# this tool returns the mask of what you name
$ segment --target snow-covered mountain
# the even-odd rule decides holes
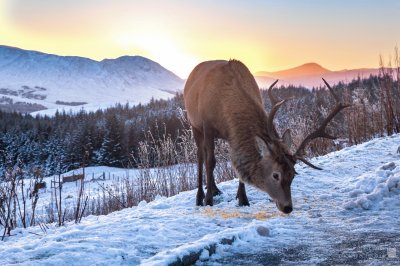
[[[124,56],[114,59],[105,59],[101,61],[97,61],[86,58],[74,56],[60,56],[5,46],[0,46],[0,104],[7,104],[19,102],[33,103],[47,108],[59,108],[65,106],[82,106],[86,103],[99,107],[129,102],[134,103],[149,101],[152,97],[157,98],[169,98],[177,91],[182,90],[184,81],[174,74],[157,63],[141,56]]]

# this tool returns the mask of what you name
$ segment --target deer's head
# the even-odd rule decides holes
[[[267,127],[266,134],[255,137],[255,144],[260,154],[260,158],[257,164],[257,173],[254,179],[249,182],[258,188],[268,193],[275,202],[279,210],[285,213],[290,213],[293,209],[291,194],[291,184],[296,172],[294,167],[297,162],[300,161],[315,169],[321,170],[321,168],[313,165],[304,158],[305,154],[304,150],[307,144],[312,140],[319,137],[333,139],[334,137],[325,132],[326,127],[331,120],[343,109],[349,106],[342,104],[337,96],[327,82],[323,79],[328,88],[335,99],[336,103],[336,107],[331,112],[322,123],[319,128],[307,136],[305,138],[294,153],[289,152],[292,145],[292,140],[290,130],[286,130],[282,137],[278,134],[273,122],[274,117],[279,108],[287,99],[279,101],[273,96],[272,91],[273,86],[278,82],[276,80],[269,88],[268,93],[272,104],[272,108],[266,120]]]

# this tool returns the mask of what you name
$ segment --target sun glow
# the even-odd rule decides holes
[[[169,66],[173,63],[175,73],[182,78],[186,78],[188,76],[189,72],[197,63],[199,59],[185,51],[179,44],[176,38],[165,33],[160,33],[153,30],[144,30],[140,32],[131,32],[127,31],[123,32],[115,32],[112,37],[118,47],[127,54],[133,54],[145,56],[159,63],[164,66]]]
[[[309,1],[301,2],[293,0],[277,1],[252,1],[226,0],[182,1],[178,0],[162,1],[153,0],[145,1],[120,0],[116,1],[98,0],[83,1],[77,0],[0,0],[0,44],[61,55],[73,55],[87,57],[98,60],[126,55],[140,55],[150,58],[185,79],[196,64],[206,60],[225,59],[235,58],[242,61],[252,72],[280,70],[310,62],[316,62],[329,69],[333,70],[366,67],[377,67],[379,54],[391,54],[395,44],[400,42],[396,34],[399,21],[400,2],[392,0],[379,1],[365,0],[361,10],[358,1]]]

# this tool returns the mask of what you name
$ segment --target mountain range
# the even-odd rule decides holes
[[[325,68],[316,63],[308,63],[300,66],[284,70],[273,72],[262,71],[254,73],[257,82],[261,89],[267,87],[275,80],[280,79],[279,85],[291,85],[302,86],[309,88],[323,86],[323,82],[321,78],[325,78],[329,83],[334,84],[340,82],[348,82],[358,77],[365,78],[371,75],[379,75],[379,69],[375,68],[365,68],[335,71],[332,71]]]
[[[117,103],[126,104],[146,103],[152,99],[166,99],[174,96],[176,92],[182,91],[185,81],[156,62],[141,56],[124,56],[113,59],[106,59],[99,61],[77,56],[61,56],[0,45],[0,110],[27,112],[31,113],[37,111],[42,114],[53,114],[59,109],[78,111],[83,108],[88,111],[92,111],[113,106]],[[308,63],[294,68],[273,72],[262,71],[254,73],[256,80],[261,88],[266,88],[276,79],[280,79],[280,85],[300,85],[310,88],[323,85],[321,77],[323,77],[332,84],[342,81],[350,81],[358,76],[365,77],[378,74],[380,69],[358,69],[335,71],[329,70],[315,63]]]
[[[173,97],[175,93],[182,90],[184,81],[176,75],[159,64],[144,57],[138,56],[124,56],[114,59],[105,59],[100,61],[74,56],[60,56],[5,46],[0,46],[0,106],[15,106],[19,108],[25,106],[28,112],[43,109],[58,109],[63,108],[68,109],[73,108],[77,109],[90,107],[94,109],[111,106],[117,103],[130,103],[134,104],[147,102],[152,98],[168,98]]]

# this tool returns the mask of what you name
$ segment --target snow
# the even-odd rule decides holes
[[[0,243],[0,255],[3,265],[17,264],[26,265],[95,265],[138,265],[166,265],[191,256],[197,259],[196,265],[210,265],[233,264],[236,254],[251,252],[251,260],[266,254],[278,253],[283,249],[288,250],[295,245],[301,245],[307,248],[302,252],[312,255],[303,257],[300,263],[307,264],[326,263],[326,254],[333,252],[336,246],[357,234],[371,234],[379,232],[387,234],[396,234],[400,224],[400,155],[395,152],[400,143],[400,134],[394,136],[378,138],[368,142],[312,159],[312,163],[325,169],[321,171],[314,170],[302,164],[296,166],[297,175],[292,184],[294,211],[289,215],[284,215],[277,210],[274,203],[269,201],[267,194],[246,186],[251,207],[239,207],[235,198],[238,183],[236,179],[218,185],[223,194],[215,198],[215,205],[211,207],[195,207],[195,191],[184,192],[169,198],[158,196],[152,203],[141,202],[138,206],[109,214],[105,216],[90,216],[82,219],[81,224],[68,223],[64,226],[59,227],[53,224],[44,232],[38,227],[14,230],[11,237]],[[85,173],[98,174],[106,169],[87,168]],[[380,261],[366,258],[366,264],[385,264]],[[107,169],[117,173],[119,169]],[[386,256],[387,262],[395,262]]]
[[[30,113],[33,117],[34,116],[38,115],[45,116],[45,115],[50,117],[55,116],[55,115],[57,111],[60,113],[64,112],[67,114],[71,113],[72,114],[77,114],[82,111],[89,112],[95,112],[98,110],[105,110],[116,106],[117,102],[98,102],[96,103],[90,103],[77,106],[71,106],[51,105],[51,107],[47,109],[39,111],[32,112]],[[141,98],[137,100],[139,101],[131,102],[119,102],[125,106],[127,104],[131,107],[136,105],[140,103],[145,104],[151,100],[149,99],[145,99]]]
[[[400,160],[394,162],[393,161],[378,167],[375,171],[370,171],[356,178],[354,184],[349,193],[349,197],[354,199],[349,200],[344,206],[347,209],[362,208],[366,210],[374,208],[379,208],[381,204],[385,204],[385,201],[391,201],[393,195],[400,193]]]
[[[103,195],[103,190],[106,189],[109,191],[113,193],[115,189],[119,188],[118,184],[125,180],[131,181],[138,178],[139,173],[137,169],[126,169],[114,167],[102,166],[98,166],[94,167],[85,167],[85,186],[84,196],[88,196],[93,201]],[[46,188],[39,190],[39,198],[36,209],[36,219],[39,221],[44,221],[49,207],[54,201],[54,191],[52,182],[58,182],[58,175],[54,175],[43,179],[46,184]],[[80,188],[80,180],[76,181],[63,183],[62,190],[62,209],[68,213],[72,213],[77,201],[78,192]],[[82,168],[73,170],[60,175],[61,180],[65,177],[82,174]],[[30,210],[32,202],[28,201],[26,207]],[[28,184],[29,180],[25,182]]]

